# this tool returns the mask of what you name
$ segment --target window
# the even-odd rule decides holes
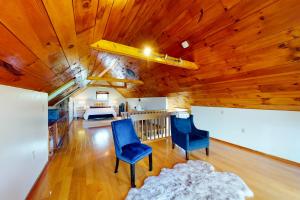
[[[96,93],[96,98],[98,101],[102,101],[103,102],[108,101],[109,93],[108,92],[98,91]]]

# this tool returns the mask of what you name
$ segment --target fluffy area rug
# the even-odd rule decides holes
[[[158,176],[151,176],[146,179],[143,186],[139,189],[133,188],[128,193],[126,200],[243,200],[247,197],[253,197],[253,193],[240,177],[232,173],[224,172],[215,172],[213,166],[207,162],[190,160],[186,163],[176,164],[173,169],[163,169]]]

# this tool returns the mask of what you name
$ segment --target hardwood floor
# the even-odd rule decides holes
[[[114,174],[115,157],[113,141],[110,127],[95,128],[87,129],[82,129],[82,121],[74,121],[71,128],[69,136],[65,138],[64,146],[49,163],[44,173],[27,199],[70,199],[74,200],[79,199],[95,199],[116,200],[125,198],[130,186],[130,176],[129,165],[120,161],[119,172]],[[216,141],[211,141],[210,156],[206,158],[205,150],[196,151],[190,154],[190,159],[198,159],[206,161],[214,165],[217,171],[227,171],[235,173],[241,177],[248,185],[254,193],[254,199],[286,199],[290,200],[295,199],[300,199],[300,168],[292,165],[268,158],[258,154],[224,144]],[[149,176],[154,175],[158,175],[161,169],[165,167],[170,168],[176,163],[185,162],[185,153],[178,147],[172,150],[170,140],[162,140],[154,142],[148,144],[153,147],[153,161],[154,167],[152,172],[148,172],[148,159],[146,158],[136,165],[136,183],[137,187],[142,186],[144,179]]]

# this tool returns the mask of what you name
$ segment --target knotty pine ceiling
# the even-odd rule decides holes
[[[128,89],[117,89],[125,97],[169,96],[169,106],[174,107],[188,107],[196,105],[286,110],[300,110],[300,5],[299,0],[155,0],[20,0],[12,0],[8,1],[0,0],[0,84],[8,85],[47,92],[53,91],[63,84],[74,78],[79,71],[70,66],[79,64],[87,68],[90,75],[98,75],[106,66],[104,58],[117,59],[120,66],[109,72],[106,76],[121,77],[125,67],[131,69],[145,84],[141,86],[132,86]],[[196,62],[199,66],[198,70],[194,71],[112,55],[94,51],[89,48],[89,44],[104,39],[140,48],[147,44],[162,53]],[[186,49],[181,48],[180,43],[185,40],[189,41],[190,47]]]

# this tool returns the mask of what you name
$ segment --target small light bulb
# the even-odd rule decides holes
[[[149,56],[151,55],[152,51],[153,50],[149,47],[145,47],[144,50],[144,55]]]

